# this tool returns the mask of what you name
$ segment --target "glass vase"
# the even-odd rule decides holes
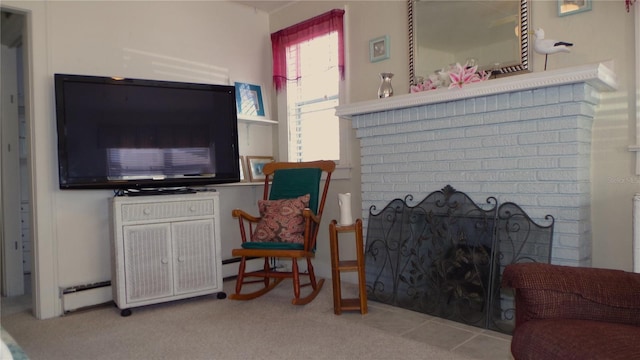
[[[394,74],[392,73],[380,73],[381,81],[381,83],[378,90],[378,97],[380,98],[384,98],[391,97],[393,94],[393,90],[391,82],[391,80]]]

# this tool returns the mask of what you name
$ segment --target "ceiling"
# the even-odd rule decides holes
[[[253,1],[231,0],[234,2],[249,6],[265,12],[270,14],[298,1],[279,1],[259,0]]]

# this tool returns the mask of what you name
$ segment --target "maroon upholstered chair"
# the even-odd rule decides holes
[[[512,354],[516,360],[527,359],[640,359],[640,274],[609,269],[574,267],[537,263],[510,264],[505,268],[502,279],[502,286],[515,289],[516,315],[516,322],[511,345]]]

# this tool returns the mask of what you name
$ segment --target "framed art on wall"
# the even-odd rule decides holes
[[[264,176],[263,169],[264,165],[275,160],[272,156],[247,156],[249,178],[251,182],[259,181],[265,179],[265,174]]]
[[[374,39],[370,40],[369,45],[370,58],[370,62],[377,62],[382,60],[389,59],[390,55],[390,47],[388,34]]]
[[[558,0],[558,16],[565,16],[591,10],[592,6],[591,0]]]
[[[262,93],[260,85],[257,85],[245,83],[235,82],[236,103],[238,114],[265,117],[265,112]]]

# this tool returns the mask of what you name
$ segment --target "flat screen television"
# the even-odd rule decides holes
[[[188,83],[138,79],[59,74],[54,74],[59,170],[59,185],[61,189],[146,189],[189,187],[240,181],[237,122],[235,91],[234,86]]]

